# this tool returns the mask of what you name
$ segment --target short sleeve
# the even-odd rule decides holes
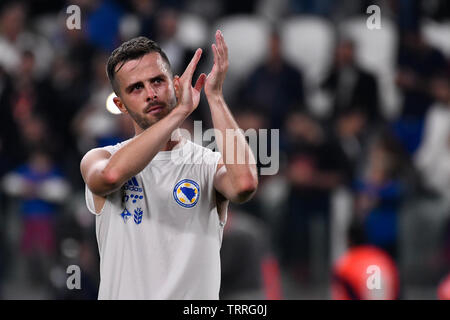
[[[206,153],[203,158],[204,164],[208,166],[210,170],[210,178],[214,178],[214,176],[217,170],[217,167],[219,163],[221,157],[221,153],[219,152],[214,152],[208,149],[207,149]]]
[[[221,157],[221,153],[219,152],[212,152],[213,162],[214,174],[217,170],[217,167],[219,163]]]
[[[87,207],[89,211],[93,214],[97,216],[102,214],[104,210],[106,205],[107,205],[107,201],[106,200],[102,208],[98,214],[95,209],[93,193],[91,191],[86,184],[85,189],[85,198]]]
[[[101,214],[102,214],[107,203],[107,201],[105,201],[105,203],[99,213],[96,212],[94,202],[94,197],[92,192],[87,185],[86,183],[85,185],[85,199],[88,210],[93,214],[97,216]],[[106,146],[101,149],[103,149],[107,151],[111,154],[115,154],[113,153],[118,150],[115,148],[115,146]]]

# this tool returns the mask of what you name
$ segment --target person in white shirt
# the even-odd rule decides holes
[[[436,192],[450,202],[450,80],[444,77],[437,77],[431,84],[431,91],[436,100],[435,104],[431,106],[426,115],[424,126],[424,131],[422,141],[413,159],[416,167],[420,172],[424,182],[427,187]]]
[[[91,150],[83,157],[80,167],[86,186],[86,201],[88,209],[96,215],[96,232],[100,257],[100,274],[99,299],[218,299],[220,286],[220,250],[227,209],[229,201],[239,203],[249,200],[255,193],[258,183],[256,162],[243,134],[239,131],[234,146],[235,150],[242,150],[248,155],[244,164],[226,163],[229,141],[215,137],[220,152],[214,152],[175,134],[184,121],[198,106],[203,86],[210,109],[214,128],[224,136],[227,129],[239,129],[223,97],[222,88],[228,66],[228,50],[222,34],[218,29],[215,35],[216,43],[212,44],[214,64],[208,75],[202,73],[192,87],[192,78],[203,50],[198,49],[181,77],[172,75],[168,59],[157,43],[143,36],[129,40],[113,51],[107,63],[107,73],[115,93],[114,103],[124,113],[129,115],[133,121],[136,136],[119,144]]]

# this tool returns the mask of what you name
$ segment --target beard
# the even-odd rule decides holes
[[[167,102],[163,102],[158,100],[150,103],[143,109],[146,110],[142,113],[135,112],[125,106],[130,116],[142,130],[145,130],[169,114],[175,107],[177,102],[175,96]],[[161,110],[157,114],[151,115],[145,111],[149,109],[149,108],[156,105],[161,106]]]

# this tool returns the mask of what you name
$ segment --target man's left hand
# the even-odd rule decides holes
[[[220,96],[222,95],[222,89],[229,63],[228,60],[228,49],[225,42],[223,35],[220,30],[217,30],[215,35],[216,39],[216,43],[212,45],[212,49],[214,56],[214,64],[211,71],[208,75],[206,79],[205,88],[205,92],[207,97]]]

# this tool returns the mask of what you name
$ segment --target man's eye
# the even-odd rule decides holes
[[[135,89],[139,89],[143,88],[143,85],[141,84],[137,84],[132,88]]]

